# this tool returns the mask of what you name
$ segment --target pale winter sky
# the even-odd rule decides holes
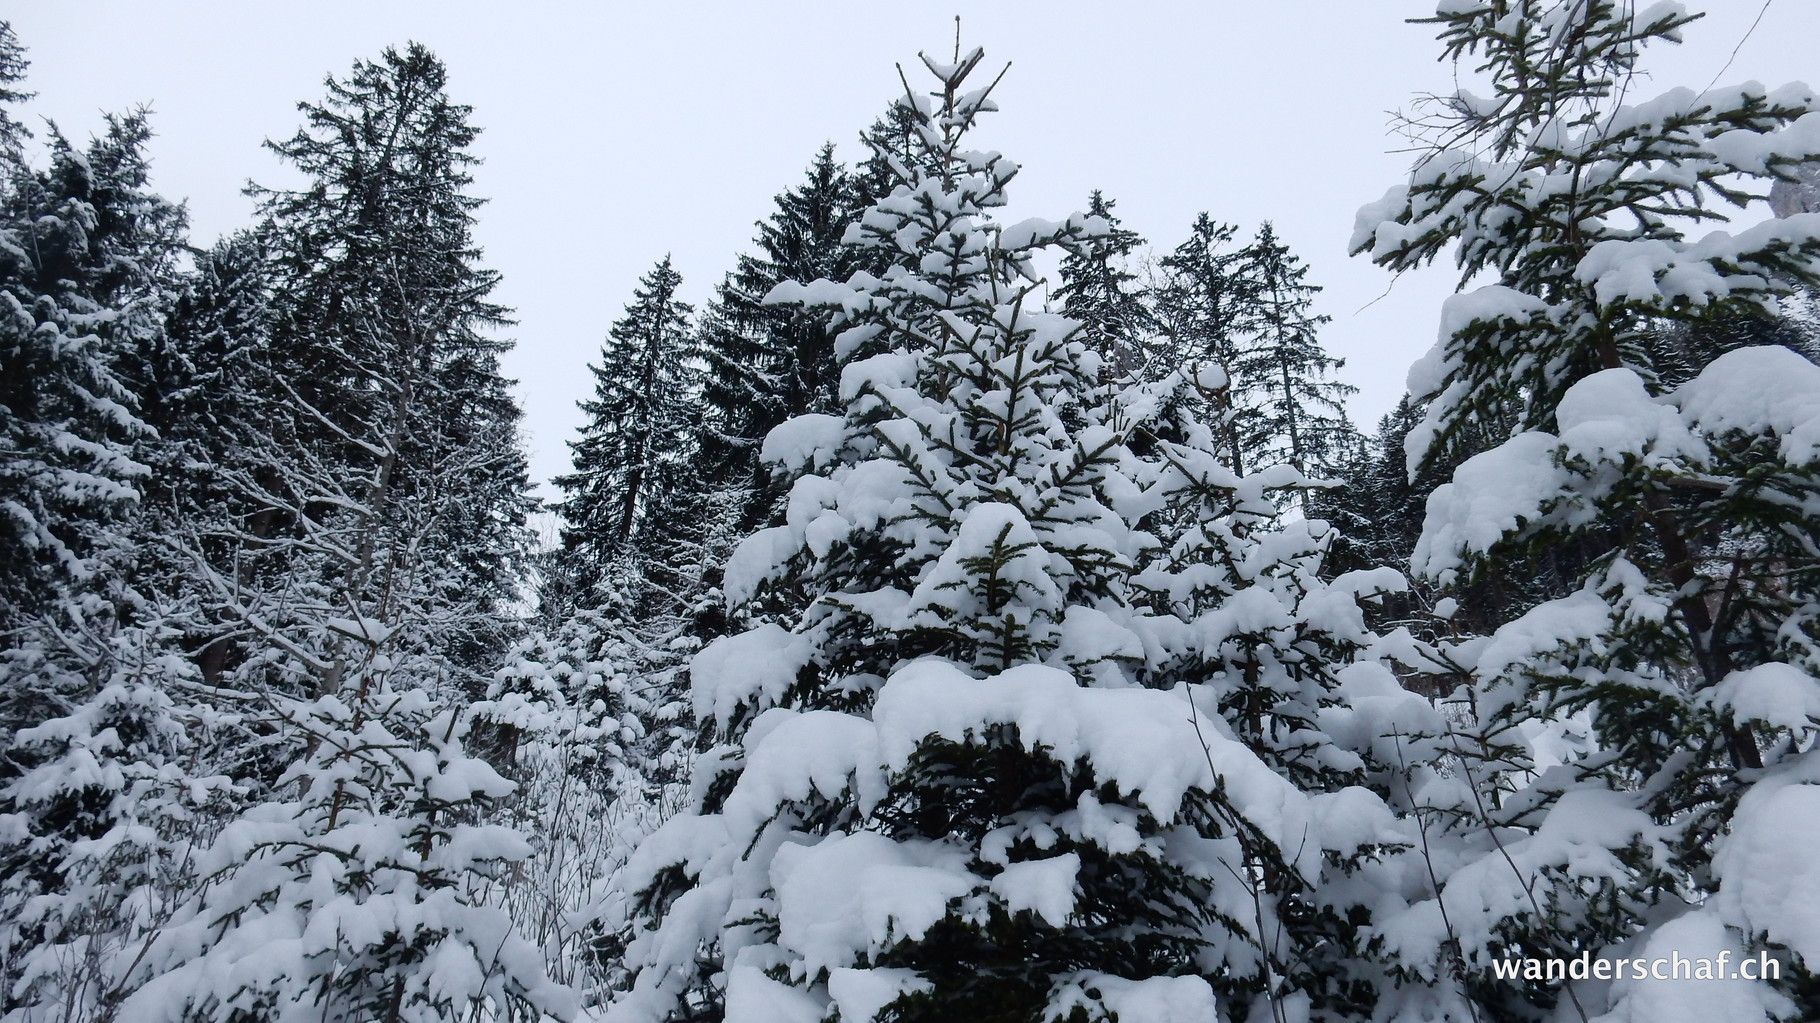
[[[902,61],[917,86],[916,51],[951,52],[954,14],[961,14],[964,44],[985,46],[990,64],[1013,63],[978,140],[1023,165],[1006,218],[1065,216],[1102,188],[1130,227],[1167,252],[1201,209],[1250,231],[1269,218],[1324,287],[1325,344],[1348,361],[1343,377],[1361,388],[1352,412],[1368,425],[1397,401],[1408,364],[1429,346],[1452,275],[1442,267],[1399,280],[1344,252],[1355,210],[1400,180],[1411,158],[1389,132],[1390,115],[1420,93],[1449,91],[1454,80],[1429,27],[1403,21],[1433,12],[1433,0],[1203,0],[1199,3],[955,2],[939,5],[770,0],[754,3],[496,3],[384,0],[247,3],[238,0],[22,0],[6,14],[31,56],[29,121],[50,116],[75,138],[97,130],[101,111],[153,106],[155,186],[189,205],[197,245],[250,222],[244,182],[286,183],[262,139],[288,137],[300,123],[296,102],[323,98],[322,78],[405,40],[421,40],[448,63],[452,98],[471,105],[481,128],[476,193],[490,198],[477,231],[489,264],[505,275],[499,298],[518,310],[517,347],[505,366],[519,381],[535,478],[563,471],[601,339],[652,262],[671,252],[691,300],[704,303],[780,190],[796,183],[819,144],[832,139],[848,163],[860,156],[855,137],[900,89],[893,63]],[[1670,87],[1723,82],[1819,79],[1820,1],[1694,0],[1710,14],[1687,29],[1687,44],[1650,53],[1639,98]]]

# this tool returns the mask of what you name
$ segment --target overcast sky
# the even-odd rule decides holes
[[[180,0],[14,0],[7,15],[32,59],[26,122],[49,116],[74,138],[96,131],[103,111],[152,106],[155,187],[188,204],[197,245],[250,222],[244,183],[287,180],[261,141],[294,133],[299,100],[320,101],[323,77],[410,39],[428,44],[450,67],[449,91],[482,128],[475,192],[489,198],[477,234],[520,321],[506,370],[519,380],[535,479],[563,471],[591,378],[584,370],[643,272],[668,252],[685,278],[684,298],[703,303],[781,190],[796,183],[819,144],[833,140],[848,163],[860,156],[855,137],[900,89],[894,63],[903,61],[917,86],[916,51],[951,52],[954,14],[961,14],[964,44],[984,46],[990,64],[1013,63],[977,140],[1022,164],[1007,218],[1066,216],[1096,187],[1115,199],[1124,223],[1167,252],[1201,209],[1250,231],[1268,218],[1326,288],[1318,309],[1334,317],[1323,341],[1348,363],[1342,375],[1360,388],[1353,415],[1369,424],[1396,402],[1408,364],[1429,346],[1452,274],[1442,267],[1399,280],[1344,252],[1355,210],[1400,180],[1411,158],[1387,128],[1415,94],[1452,88],[1430,26],[1404,23],[1433,11],[1433,0],[1203,0],[1193,3],[975,2],[938,4],[826,3],[501,3],[315,0],[309,3]],[[1657,88],[1707,85],[1736,54],[1723,81],[1820,80],[1820,1],[1707,0],[1683,47],[1657,48],[1645,63]]]

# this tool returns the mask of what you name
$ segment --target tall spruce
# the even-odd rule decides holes
[[[1144,354],[1143,345],[1156,334],[1142,288],[1132,287],[1139,277],[1127,265],[1133,253],[1145,242],[1136,232],[1123,229],[1113,209],[1116,204],[1096,188],[1090,195],[1085,215],[1105,219],[1108,228],[1104,235],[1087,244],[1082,251],[1069,253],[1062,258],[1059,269],[1061,286],[1057,291],[1065,314],[1083,322],[1090,341],[1118,375],[1128,376],[1139,371]]]
[[[781,518],[788,480],[772,473],[759,457],[763,438],[776,425],[805,412],[828,412],[839,406],[837,365],[829,335],[819,317],[799,308],[766,305],[762,298],[781,281],[803,279],[845,279],[857,270],[881,270],[878,253],[847,243],[847,231],[882,186],[878,170],[868,165],[851,171],[835,160],[831,143],[819,150],[802,183],[776,196],[776,210],[758,225],[753,252],[740,255],[736,268],[724,278],[702,319],[702,346],[705,363],[696,456],[699,513],[705,523],[699,553],[703,569],[692,629],[703,640],[726,634],[724,602],[719,599],[719,566],[740,537]],[[890,133],[883,119],[871,131],[882,138]]]
[[[151,134],[145,112],[108,117],[106,131],[81,148],[52,127],[47,167],[33,173],[19,164],[7,185],[0,251],[0,485],[5,513],[0,515],[0,634],[12,638],[15,655],[44,652],[83,672],[92,667],[85,690],[105,679],[109,630],[117,623],[131,551],[128,525],[139,507],[153,435],[139,416],[135,392],[142,350],[157,336],[174,279],[185,219],[184,210],[151,192],[146,144]],[[60,697],[13,657],[22,674],[5,682],[0,718],[10,727],[29,725],[71,708],[50,706]]]
[[[662,548],[673,532],[692,524],[678,515],[677,500],[690,485],[693,426],[698,417],[693,307],[675,296],[682,279],[665,256],[641,280],[621,319],[613,324],[598,361],[589,367],[595,378],[595,396],[579,405],[588,418],[577,441],[570,441],[575,471],[552,481],[568,495],[557,507],[564,517],[563,544],[579,589],[574,598],[583,608],[610,608],[622,617],[637,618],[650,604],[649,586],[661,586]]]
[[[1779,979],[1715,982],[1707,998],[1653,976],[1604,984],[1474,983],[1486,1018],[1713,1019],[1811,1018],[1816,1012],[1812,828],[1804,823],[1820,799],[1811,737],[1820,729],[1819,603],[1820,448],[1820,368],[1783,346],[1739,347],[1686,367],[1652,361],[1663,320],[1702,327],[1761,312],[1820,275],[1820,225],[1809,215],[1724,232],[1704,226],[1752,203],[1820,150],[1814,93],[1799,85],[1768,91],[1756,83],[1639,95],[1644,47],[1676,39],[1695,17],[1672,3],[1641,10],[1610,0],[1478,0],[1443,5],[1434,18],[1447,58],[1473,64],[1487,94],[1459,89],[1424,112],[1434,134],[1407,182],[1361,211],[1352,248],[1397,271],[1451,254],[1467,290],[1446,302],[1439,343],[1411,372],[1411,389],[1428,410],[1407,441],[1413,470],[1470,453],[1487,430],[1513,424],[1431,496],[1413,568],[1445,587],[1531,572],[1555,551],[1579,551],[1573,589],[1452,652],[1477,716],[1455,736],[1457,785],[1426,792],[1437,842],[1457,841],[1464,852],[1429,904],[1451,919],[1452,933],[1402,945],[1409,963],[1463,957],[1469,977],[1503,956],[1750,955],[1774,947],[1787,957]]]
[[[107,1010],[113,990],[109,958],[143,940],[182,881],[183,840],[196,803],[208,800],[208,782],[186,789],[183,726],[164,686],[182,660],[168,655],[162,609],[135,588],[132,570],[141,542],[143,500],[164,445],[141,417],[143,358],[158,342],[181,246],[185,212],[151,192],[146,145],[152,133],[143,110],[106,118],[106,131],[80,148],[52,125],[45,168],[34,171],[24,163],[22,128],[0,117],[0,161],[6,169],[0,211],[0,517],[0,863],[0,1013],[10,1020],[74,1020]],[[10,30],[0,25],[0,102],[16,101],[25,58]]]
[[[16,87],[26,76],[29,64],[25,49],[8,21],[0,20],[0,165],[4,165],[7,178],[11,179],[23,170],[20,160],[23,154],[23,142],[30,132],[16,120],[10,107],[30,98],[33,94]]]
[[[1284,463],[1316,476],[1330,471],[1356,434],[1345,414],[1344,402],[1356,389],[1332,377],[1345,363],[1327,354],[1316,336],[1329,317],[1312,313],[1311,306],[1321,287],[1306,282],[1308,268],[1278,238],[1271,223],[1265,222],[1243,254],[1240,271],[1248,299],[1242,315],[1244,327],[1230,363],[1232,400],[1243,425],[1239,442],[1244,449],[1244,463],[1259,466]]]
[[[226,392],[210,395],[208,379],[193,380],[192,406],[246,409],[231,425],[233,457],[210,470],[216,485],[239,495],[230,515],[198,524],[189,540],[215,616],[240,638],[230,662],[289,693],[336,690],[339,640],[327,635],[301,642],[286,629],[319,630],[326,615],[410,613],[462,683],[477,693],[508,638],[499,609],[514,598],[528,500],[524,458],[515,438],[519,412],[497,367],[509,313],[488,298],[499,277],[481,265],[470,232],[481,199],[467,194],[473,138],[468,109],[447,99],[443,65],[420,45],[357,64],[347,80],[330,79],[325,103],[301,105],[307,123],[293,138],[269,146],[299,170],[307,183],[295,191],[256,190],[266,220],[256,236],[208,261],[231,279],[213,299],[199,296],[180,312],[187,344],[244,350],[247,376],[217,380]],[[287,668],[259,655],[271,641],[292,650],[328,645]]]
[[[889,257],[884,273],[780,285],[769,301],[824,309],[834,320],[844,408],[794,417],[766,436],[764,457],[794,477],[785,521],[745,540],[726,567],[726,588],[759,622],[704,649],[691,663],[696,713],[722,744],[698,761],[695,807],[655,832],[630,863],[630,986],[608,1019],[875,1020],[1203,1019],[1264,1012],[1277,1000],[1365,1017],[1385,974],[1362,962],[1371,900],[1337,882],[1397,825],[1373,784],[1378,731],[1434,726],[1433,714],[1370,656],[1357,596],[1397,583],[1394,573],[1353,576],[1330,589],[1316,575],[1327,535],[1307,520],[1275,528],[1269,490],[1306,484],[1287,466],[1244,479],[1220,463],[1211,431],[1189,422],[1179,444],[1148,436],[1143,457],[1133,449],[1181,378],[1107,388],[1081,322],[1040,308],[1031,260],[1045,250],[1084,251],[1107,225],[1095,217],[994,225],[1015,167],[969,137],[993,90],[968,87],[983,54],[956,52],[953,62],[922,58],[939,88],[904,98],[910,158],[892,154],[898,184],[860,218],[857,240]],[[1220,385],[1211,368],[1193,382]]]
[[[485,904],[489,880],[531,854],[522,836],[479,820],[512,786],[466,750],[472,700],[486,692],[513,628],[502,611],[514,594],[528,500],[515,406],[496,366],[507,312],[487,297],[498,281],[474,248],[469,109],[448,99],[444,65],[415,43],[328,80],[325,102],[301,105],[305,127],[271,148],[303,175],[302,189],[260,192],[272,303],[248,361],[259,420],[237,424],[236,456],[213,467],[214,478],[241,497],[224,515],[197,523],[182,540],[213,615],[237,647],[206,696],[238,720],[245,745],[226,750],[249,804],[198,858],[203,882],[130,965],[123,1019],[443,1019],[466,1012],[569,1014],[573,1005],[500,910]]]
[[[755,252],[739,256],[737,268],[720,284],[706,320],[705,339],[712,360],[704,391],[705,407],[716,423],[715,438],[724,448],[705,447],[704,474],[734,485],[747,486],[758,464],[757,447],[771,427],[797,414],[831,409],[836,402],[832,345],[824,326],[800,310],[763,305],[763,296],[784,279],[846,278],[857,266],[854,251],[841,240],[859,210],[855,183],[828,143],[820,149],[800,185],[776,196],[776,210],[756,227]],[[748,508],[744,528],[757,526]]]
[[[1200,395],[1204,407],[1212,417],[1229,465],[1239,474],[1258,468],[1246,458],[1245,438],[1251,433],[1250,414],[1233,400],[1232,385],[1240,330],[1253,298],[1248,277],[1243,273],[1244,252],[1232,244],[1238,227],[1216,221],[1204,212],[1196,216],[1188,238],[1158,262],[1162,275],[1153,287],[1155,314],[1161,334],[1151,361],[1165,370],[1186,366],[1216,369],[1226,383]]]

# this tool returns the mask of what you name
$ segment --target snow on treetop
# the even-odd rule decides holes
[[[919,939],[947,914],[948,902],[985,885],[985,880],[967,870],[967,852],[953,845],[932,841],[897,841],[872,831],[833,835],[813,845],[784,844],[773,859],[770,872],[778,903],[779,944],[797,953],[803,975],[812,977],[824,969],[853,966],[862,954],[874,953],[894,940]]]
[[[1736,965],[1748,955],[1719,913],[1702,908],[1672,919],[1640,937],[1628,951],[1637,963],[1662,959],[1713,961],[1725,954],[1732,964],[1727,976],[1696,980],[1644,978],[1622,973],[1611,983],[1613,1011],[1598,1017],[1600,1023],[1707,1023],[1718,1020],[1793,1019],[1799,1009],[1771,986],[1744,979],[1736,973]]]
[[[795,681],[798,671],[809,662],[814,647],[808,638],[793,634],[778,625],[766,623],[741,633],[716,639],[697,653],[690,664],[695,714],[700,721],[714,721],[724,728],[739,708],[757,696],[764,706],[774,705]]]
[[[1641,377],[1626,367],[1597,372],[1575,384],[1563,397],[1555,413],[1564,450],[1588,459],[1615,461],[1623,455],[1650,456],[1653,461],[1698,452],[1704,448],[1687,433],[1675,408],[1650,396]]]
[[[789,419],[775,427],[767,434],[761,446],[760,458],[765,464],[780,465],[788,469],[813,468],[842,446],[846,436],[845,420],[841,417],[822,414],[807,413]]]
[[[1690,245],[1658,239],[1607,239],[1593,246],[1574,269],[1575,280],[1592,287],[1595,300],[1603,306],[1634,304],[1652,308],[1672,308],[1687,304],[1698,307],[1742,293],[1764,303],[1770,294],[1785,292],[1788,286],[1777,281],[1775,269],[1763,262],[1760,255],[1792,252],[1820,235],[1820,214],[1801,214],[1785,219],[1773,219],[1735,233],[1714,230]]]

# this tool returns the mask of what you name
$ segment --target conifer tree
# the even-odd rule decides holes
[[[8,731],[65,715],[108,681],[113,636],[131,599],[125,587],[132,552],[128,525],[137,513],[155,438],[138,415],[134,386],[141,351],[158,334],[184,224],[183,210],[150,192],[145,145],[151,133],[143,111],[107,118],[107,131],[80,149],[52,127],[48,166],[38,173],[19,169],[7,184],[0,250],[0,494],[0,633],[9,641],[0,665],[0,721]]]
[[[1610,1],[1481,0],[1444,4],[1434,18],[1448,58],[1475,61],[1490,94],[1460,89],[1428,112],[1436,134],[1406,183],[1361,211],[1352,247],[1395,270],[1430,262],[1451,249],[1464,286],[1484,273],[1493,281],[1447,301],[1439,344],[1411,372],[1411,388],[1428,409],[1407,443],[1414,470],[1470,453],[1487,430],[1506,429],[1500,444],[1464,460],[1431,497],[1413,568],[1444,586],[1530,572],[1555,550],[1582,551],[1572,589],[1452,653],[1476,706],[1477,722],[1456,737],[1457,783],[1425,793],[1431,817],[1464,852],[1430,905],[1451,916],[1453,934],[1425,945],[1435,960],[1461,955],[1473,975],[1498,956],[1719,955],[1786,949],[1780,982],[1730,978],[1698,1000],[1654,977],[1602,985],[1480,984],[1476,992],[1490,1018],[1562,1017],[1638,1020],[1805,1018],[1815,1015],[1811,828],[1792,824],[1818,802],[1811,738],[1820,725],[1814,569],[1820,519],[1819,368],[1783,346],[1738,347],[1688,370],[1652,362],[1651,338],[1663,320],[1701,325],[1762,311],[1820,274],[1820,221],[1800,216],[1730,232],[1703,229],[1820,151],[1813,93],[1798,85],[1770,91],[1754,83],[1638,97],[1635,84],[1646,44],[1674,40],[1695,16],[1670,3],[1641,10]],[[1425,946],[1406,940],[1402,952],[1413,966]]]
[[[1105,220],[1110,230],[1079,252],[1065,255],[1060,265],[1062,312],[1086,324],[1089,339],[1118,375],[1130,375],[1138,370],[1144,343],[1155,334],[1142,290],[1131,286],[1139,278],[1124,265],[1134,251],[1145,243],[1137,233],[1121,228],[1119,219],[1112,212],[1116,203],[1097,189],[1090,194],[1085,214]]]
[[[1251,433],[1250,414],[1234,402],[1231,390],[1239,331],[1253,299],[1248,278],[1243,272],[1244,252],[1232,246],[1237,226],[1220,223],[1201,212],[1191,227],[1190,237],[1158,262],[1164,276],[1153,287],[1155,314],[1162,335],[1151,360],[1160,367],[1205,366],[1219,371],[1227,383],[1218,390],[1201,396],[1208,414],[1213,417],[1229,465],[1240,474],[1258,467],[1246,459],[1245,438]]]
[[[142,351],[134,384],[143,421],[156,432],[159,442],[148,451],[149,471],[139,518],[132,584],[135,590],[158,604],[187,612],[165,624],[182,629],[181,644],[193,654],[206,682],[218,685],[236,647],[236,622],[204,611],[212,602],[207,586],[197,577],[192,552],[212,563],[234,563],[235,544],[217,539],[248,518],[266,523],[254,530],[269,535],[277,510],[231,482],[257,469],[269,425],[283,416],[272,406],[278,398],[259,385],[274,322],[273,278],[265,244],[252,232],[242,230],[195,256],[194,265],[179,278],[163,326]],[[244,560],[235,565],[241,586],[265,585],[254,576],[254,563]],[[187,549],[185,537],[216,538]]]
[[[531,855],[523,836],[508,826],[483,823],[487,810],[514,786],[462,748],[467,716],[421,689],[393,689],[383,632],[364,636],[371,655],[356,674],[354,692],[285,706],[289,721],[314,741],[279,781],[278,790],[298,793],[254,807],[225,828],[196,866],[208,881],[131,965],[134,988],[121,1006],[121,1018],[164,1021],[325,1019],[353,1021],[439,1021],[480,1013],[508,1018],[569,1018],[575,1011],[573,994],[547,977],[541,958],[502,909],[484,903],[485,884]]]
[[[758,224],[754,253],[740,256],[737,267],[720,285],[705,321],[704,339],[710,359],[704,387],[704,403],[716,426],[704,448],[704,476],[747,487],[758,464],[757,447],[771,427],[797,414],[831,409],[836,402],[832,346],[823,325],[800,310],[763,305],[762,298],[784,279],[843,279],[857,268],[858,251],[841,242],[848,226],[863,208],[852,176],[835,158],[832,144],[822,146],[800,185],[777,195],[772,216]],[[749,530],[758,524],[749,508],[739,524]]]
[[[20,772],[0,787],[0,963],[0,1015],[11,1022],[60,1023],[112,1018],[123,990],[119,966],[144,947],[197,882],[194,855],[233,788],[229,778],[196,771],[198,714],[170,696],[194,680],[194,666],[170,647],[167,624],[142,611],[137,617],[152,624],[118,628],[110,638],[109,674],[99,690],[67,712],[12,734],[7,762]]]
[[[416,45],[358,64],[346,81],[330,79],[326,103],[302,105],[307,126],[273,149],[303,172],[307,185],[295,191],[260,191],[266,219],[257,238],[269,265],[259,272],[238,271],[250,307],[242,314],[231,294],[218,299],[228,308],[203,315],[195,332],[249,333],[251,340],[197,343],[247,346],[248,378],[221,382],[251,395],[211,394],[201,381],[198,404],[248,409],[255,418],[235,424],[234,457],[212,469],[221,486],[241,495],[233,516],[200,524],[186,542],[215,616],[237,629],[247,685],[297,694],[338,689],[341,638],[323,624],[330,617],[412,618],[415,639],[435,647],[471,695],[478,695],[509,636],[497,609],[514,597],[528,501],[523,454],[516,447],[518,411],[497,368],[505,343],[488,332],[508,322],[508,312],[488,299],[498,274],[479,265],[470,230],[481,200],[466,193],[475,127],[443,91],[447,72],[433,54]],[[261,654],[271,643],[302,659],[284,665]],[[211,327],[210,317],[244,321]]]
[[[1133,448],[1181,377],[1108,389],[1080,322],[1039,308],[1030,261],[1046,247],[1083,251],[1110,227],[1099,217],[993,225],[1015,167],[968,137],[993,89],[968,87],[983,54],[958,50],[952,63],[923,58],[939,89],[903,100],[910,159],[889,154],[899,183],[859,220],[858,241],[889,256],[883,273],[779,286],[769,300],[821,308],[834,315],[843,413],[798,415],[766,436],[763,457],[795,476],[785,521],[745,540],[726,567],[727,592],[759,620],[745,632],[710,643],[691,663],[695,712],[722,744],[698,761],[695,806],[647,839],[628,867],[631,989],[609,1010],[609,1020],[998,1020],[1099,1019],[1181,1021],[1266,1012],[1273,999],[1368,1016],[1373,967],[1347,966],[1371,911],[1356,895],[1318,893],[1397,826],[1372,784],[1375,734],[1435,725],[1425,703],[1400,700],[1394,678],[1370,657],[1357,596],[1396,582],[1380,573],[1325,586],[1316,575],[1327,536],[1307,520],[1277,529],[1268,491],[1307,482],[1286,466],[1243,479],[1219,462],[1210,430],[1188,422],[1178,443],[1149,436],[1144,457]],[[1211,390],[1222,382],[1211,368],[1192,381]]]
[[[11,179],[24,168],[20,164],[24,139],[30,132],[13,117],[9,107],[30,98],[32,94],[14,87],[25,78],[29,63],[25,50],[8,21],[0,20],[0,166],[4,167],[7,178]]]
[[[822,147],[801,184],[776,196],[776,211],[758,225],[754,252],[739,256],[737,268],[722,282],[701,323],[705,360],[697,462],[712,524],[701,554],[710,568],[703,585],[714,587],[717,567],[740,537],[776,521],[782,511],[785,482],[773,476],[758,457],[764,436],[782,421],[807,412],[828,412],[838,407],[838,372],[829,335],[818,315],[798,308],[765,305],[762,300],[774,286],[787,280],[845,279],[858,269],[878,270],[878,254],[845,241],[850,225],[874,198],[877,176],[872,170],[850,171],[834,159],[833,145]],[[697,628],[707,638],[725,633],[718,609],[699,606]],[[873,131],[886,132],[883,121]]]
[[[692,307],[675,296],[682,279],[666,256],[641,280],[622,318],[613,325],[598,362],[589,367],[595,378],[595,395],[580,406],[589,417],[579,440],[570,442],[576,471],[553,480],[569,496],[557,507],[567,521],[562,540],[582,591],[576,596],[583,606],[614,608],[621,615],[636,618],[647,605],[647,585],[667,581],[656,577],[667,532],[690,524],[673,520],[690,466],[697,393]]]
[[[201,884],[124,975],[132,988],[121,1014],[134,1019],[446,1019],[457,1013],[566,1015],[571,1003],[499,909],[483,904],[492,879],[527,854],[517,833],[478,821],[512,786],[465,750],[474,699],[483,696],[514,630],[502,607],[514,594],[526,509],[524,461],[514,437],[518,414],[496,365],[507,311],[488,299],[498,275],[479,266],[473,241],[469,109],[448,99],[442,63],[415,43],[330,80],[325,103],[302,105],[306,126],[273,149],[303,172],[304,188],[262,192],[261,250],[270,256],[266,269],[201,301],[180,340],[199,349],[242,346],[249,373],[222,407],[231,455],[209,468],[211,480],[238,498],[218,515],[196,521],[180,541],[218,634],[197,655],[218,674],[205,696],[240,719],[241,746],[224,751],[253,805],[228,824],[199,860]],[[234,641],[233,657],[209,658],[221,634]],[[241,256],[223,252],[223,273]]]
[[[1331,378],[1345,363],[1326,354],[1317,337],[1318,328],[1331,318],[1311,313],[1312,298],[1322,289],[1305,282],[1308,268],[1277,237],[1270,222],[1265,222],[1243,254],[1241,274],[1249,299],[1243,312],[1244,330],[1230,361],[1233,401],[1244,417],[1244,463],[1258,466],[1285,463],[1312,475],[1322,475],[1356,434],[1345,416],[1344,401],[1357,389]]]
[[[1421,418],[1422,410],[1405,395],[1379,422],[1375,435],[1358,437],[1339,461],[1337,476],[1344,485],[1313,496],[1308,512],[1335,523],[1341,538],[1329,564],[1357,568],[1376,566],[1406,567],[1421,529],[1426,494],[1445,479],[1424,478],[1412,483],[1407,472],[1403,441]]]

